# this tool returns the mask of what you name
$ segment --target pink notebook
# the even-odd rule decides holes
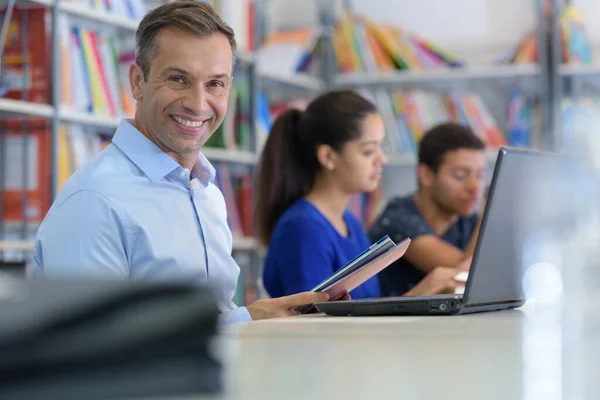
[[[318,285],[314,290],[327,292],[330,296],[330,301],[338,300],[345,294],[350,292],[364,282],[377,274],[405,254],[411,241],[409,237],[405,239],[389,248],[374,259],[359,267],[353,272],[346,274],[340,274],[339,278],[330,277],[333,281],[325,286],[323,285],[327,280]],[[316,307],[310,304],[296,308],[295,310],[303,314],[317,311]],[[386,237],[379,241],[378,244],[383,244],[387,241],[393,243],[390,239]],[[368,249],[355,260],[358,260],[361,256],[370,254]]]
[[[364,282],[377,274],[395,261],[402,257],[406,252],[411,241],[410,238],[406,238],[388,250],[380,256],[351,274],[343,277],[321,290],[328,293],[331,301],[339,298],[345,294],[350,292]]]

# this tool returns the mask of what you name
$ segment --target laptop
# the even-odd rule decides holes
[[[536,225],[536,216],[540,217],[539,207],[540,203],[548,194],[534,188],[540,173],[549,171],[553,157],[548,153],[503,147],[499,150],[471,266],[463,294],[455,294],[424,296],[405,296],[322,302],[314,303],[319,312],[337,316],[353,315],[362,316],[387,315],[448,315],[518,308],[526,302],[522,289],[522,267],[526,235],[531,235],[530,227]]]

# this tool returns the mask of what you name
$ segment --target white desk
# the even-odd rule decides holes
[[[330,317],[318,315],[261,321],[223,327],[219,342],[226,367],[227,398],[254,399],[426,399],[560,399],[597,398],[600,372],[588,372],[584,395],[560,395],[561,389],[574,393],[573,382],[561,382],[564,363],[560,356],[560,330],[551,330],[539,337],[540,325],[530,311],[515,310],[464,316],[442,317]],[[593,361],[600,358],[600,347],[597,334],[586,343],[588,351],[597,351]],[[548,382],[556,386],[556,396],[547,397],[542,393],[548,390]],[[587,377],[580,367],[578,371],[568,370],[574,377]],[[558,352],[551,346],[559,344]],[[587,357],[591,367],[592,357]]]

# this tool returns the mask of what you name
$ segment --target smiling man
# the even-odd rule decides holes
[[[38,230],[34,251],[35,275],[50,277],[76,277],[137,279],[192,282],[210,285],[215,291],[222,310],[223,322],[243,321],[292,315],[294,307],[328,299],[324,293],[306,293],[275,299],[260,300],[246,307],[236,307],[233,300],[240,269],[231,256],[232,236],[227,224],[224,197],[213,183],[215,169],[201,153],[202,147],[224,119],[231,86],[236,47],[234,34],[207,3],[187,0],[168,3],[149,12],[139,25],[136,35],[136,60],[129,71],[131,89],[136,102],[135,119],[122,121],[116,131],[111,144],[91,162],[66,182]]]
[[[379,275],[382,296],[399,296],[412,288],[430,272],[438,266],[452,267],[458,270],[468,270],[478,235],[480,218],[476,212],[480,203],[486,171],[486,163],[483,142],[467,127],[452,123],[444,123],[434,127],[425,134],[419,145],[418,181],[419,185],[416,194],[391,200],[370,230],[369,235],[373,239],[388,235],[397,242],[408,236],[413,240],[404,257],[384,270]]]

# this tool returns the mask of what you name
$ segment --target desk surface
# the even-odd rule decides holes
[[[586,340],[576,341],[577,361],[560,358],[566,335],[556,323],[555,313],[532,317],[533,311],[526,309],[461,316],[431,317],[332,317],[316,315],[261,321],[223,327],[219,341],[221,354],[226,366],[227,397],[246,399],[383,399],[397,398],[410,399],[547,399],[598,398],[600,373],[592,362],[600,355],[599,335],[588,335]]]

